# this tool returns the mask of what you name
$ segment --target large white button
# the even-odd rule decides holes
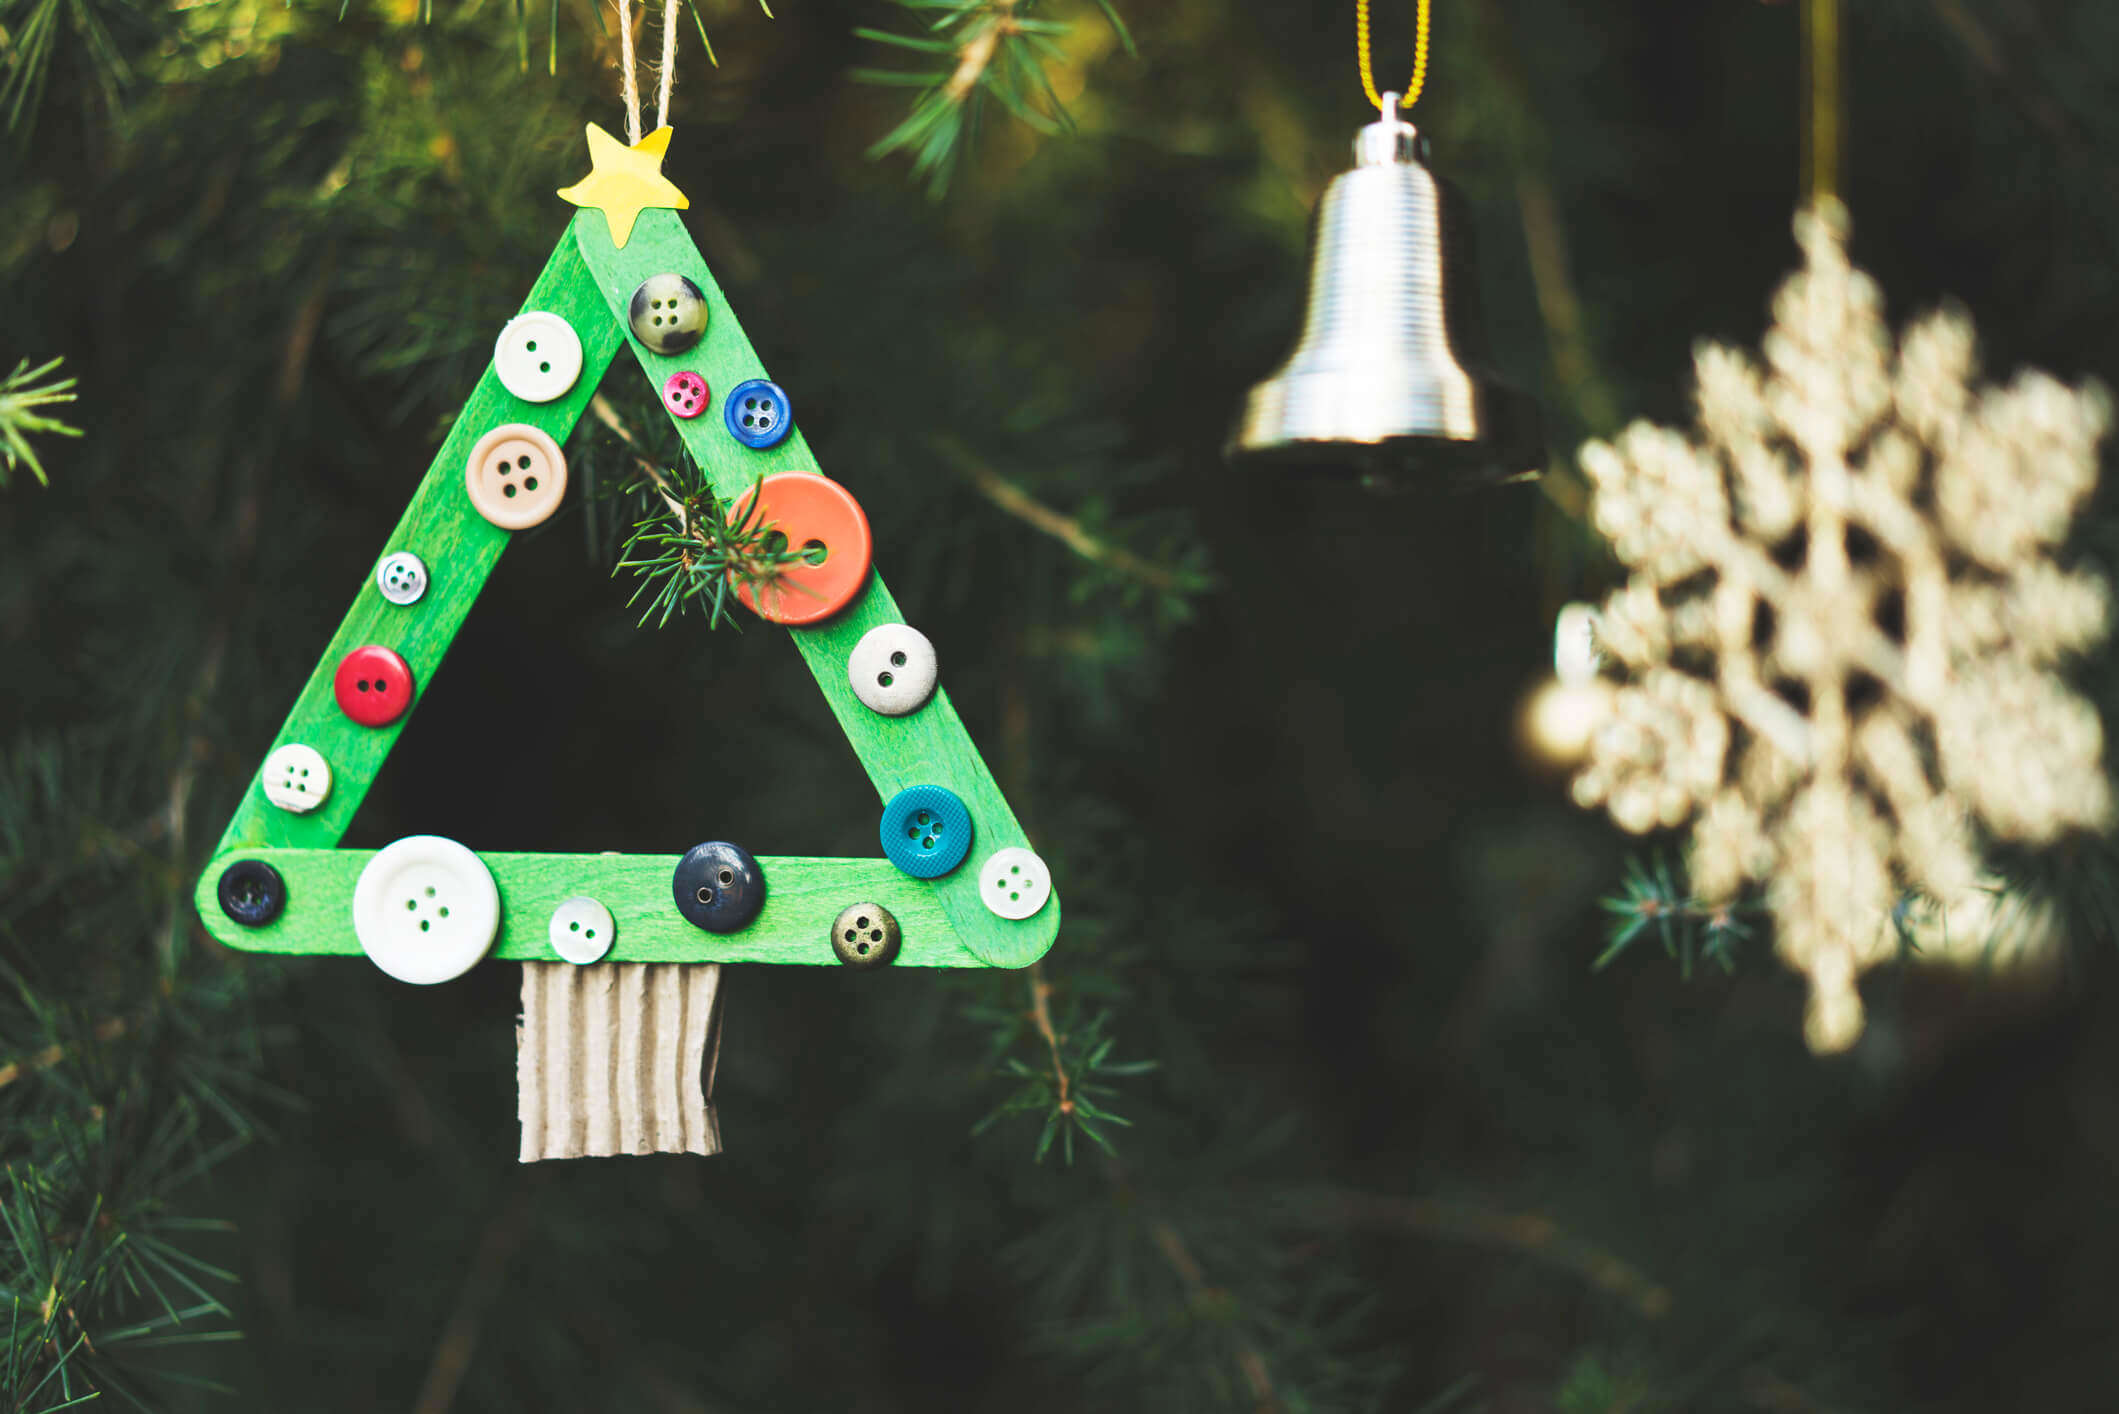
[[[384,599],[393,605],[406,606],[414,603],[424,596],[429,580],[427,567],[418,556],[405,550],[388,555],[378,566],[376,576],[378,589]]]
[[[1043,861],[1031,850],[1020,847],[1004,847],[989,857],[981,868],[979,893],[988,909],[1003,919],[1017,920],[1029,918],[1044,906],[1051,894],[1051,877]]]
[[[496,374],[507,391],[528,402],[543,403],[559,398],[573,386],[583,366],[583,350],[579,337],[565,319],[551,312],[533,311],[516,316],[505,325],[496,342],[493,362]]]
[[[402,981],[426,985],[450,980],[465,973],[485,955],[497,934],[500,920],[500,897],[490,871],[472,851],[451,839],[426,835],[401,838],[378,852],[360,874],[353,898],[353,926],[363,951],[386,973]]]
[[[296,813],[308,813],[320,807],[328,797],[332,784],[332,773],[324,757],[310,746],[288,742],[276,748],[267,756],[262,773],[262,786],[267,799],[274,806]]]
[[[933,693],[937,680],[938,664],[935,648],[925,635],[908,625],[893,624],[874,627],[859,640],[847,661],[850,685],[861,702],[876,712],[892,716],[903,716],[921,707]]]
[[[608,953],[615,936],[615,922],[609,909],[591,897],[576,896],[565,901],[554,910],[549,923],[549,939],[554,950],[567,962],[583,965],[597,963]]]

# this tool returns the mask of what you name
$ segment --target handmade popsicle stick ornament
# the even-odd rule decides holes
[[[1024,968],[1051,948],[1061,912],[1048,875],[952,706],[929,639],[906,624],[874,564],[868,523],[852,488],[823,478],[782,388],[770,379],[677,214],[689,202],[660,172],[667,126],[629,147],[590,125],[591,175],[560,194],[580,207],[518,314],[496,333],[495,353],[271,745],[195,891],[206,929],[229,947],[269,953],[360,956],[406,983],[443,984],[489,958],[525,966],[518,1074],[524,1158],[719,1149],[709,1098],[718,1035],[719,963]],[[676,840],[664,854],[488,853],[436,835],[413,835],[374,852],[337,847],[513,533],[546,520],[569,494],[563,444],[620,347],[628,348],[722,503],[737,508],[762,487],[763,512],[798,545],[821,544],[786,591],[738,596],[765,620],[785,627],[877,791],[880,858],[757,856],[737,841]]]

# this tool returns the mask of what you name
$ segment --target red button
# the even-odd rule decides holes
[[[336,700],[347,716],[360,725],[375,727],[385,726],[400,718],[412,703],[414,688],[413,674],[404,659],[390,648],[372,645],[359,648],[345,656],[335,672],[334,685]]]
[[[752,587],[731,574],[739,600],[769,622],[803,626],[823,620],[848,605],[865,587],[871,563],[871,532],[863,509],[846,489],[818,473],[784,472],[762,478],[762,519],[785,537],[786,546],[806,552],[806,560],[784,566],[763,591],[764,604],[756,601]],[[731,520],[741,522],[750,514],[750,496],[748,492],[731,512]]]
[[[697,417],[709,404],[709,386],[699,374],[689,371],[680,371],[671,375],[665,384],[662,393],[664,405],[672,415],[687,419]]]

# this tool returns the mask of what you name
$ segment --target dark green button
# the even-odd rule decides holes
[[[833,925],[831,939],[834,951],[841,962],[852,967],[867,969],[887,965],[897,954],[901,941],[901,931],[897,920],[888,910],[877,904],[864,902],[850,905],[839,914]]]

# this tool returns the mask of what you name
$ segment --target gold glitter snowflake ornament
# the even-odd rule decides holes
[[[1641,422],[1579,458],[1594,488],[1594,519],[1632,575],[1599,612],[1598,645],[1621,678],[1573,793],[1634,832],[1693,823],[1689,864],[1694,891],[1710,904],[1762,885],[1781,954],[1811,981],[1806,1035],[1815,1050],[1844,1050],[1863,1029],[1856,976],[1897,949],[1888,913],[1907,890],[1950,901],[1983,883],[1975,824],[1991,837],[2041,844],[2075,828],[2102,828],[2111,813],[2098,714],[2053,672],[2058,661],[2104,638],[2108,605],[2103,581],[2052,561],[2097,476],[2097,447],[2111,420],[2106,394],[2026,371],[2005,389],[1974,389],[1974,333],[1962,314],[1942,311],[1913,325],[1895,350],[1874,282],[1847,262],[1845,210],[1831,202],[1795,221],[1807,264],[1778,291],[1762,367],[1740,352],[1705,344],[1697,351],[1698,440]]]

